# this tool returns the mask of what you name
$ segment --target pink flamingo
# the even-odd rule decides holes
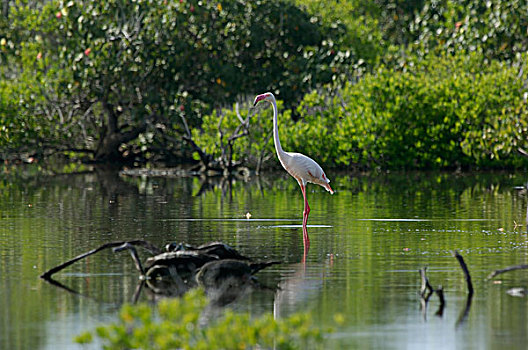
[[[307,222],[310,209],[306,195],[306,185],[308,182],[320,185],[332,194],[334,193],[329,184],[330,180],[326,176],[323,170],[314,160],[309,157],[299,153],[286,152],[282,149],[279,138],[277,116],[278,114],[276,100],[271,91],[257,96],[254,101],[254,107],[261,101],[269,102],[273,107],[274,144],[278,158],[283,167],[290,175],[296,179],[300,186],[304,200],[303,223],[303,241],[306,251],[310,244],[307,229]]]

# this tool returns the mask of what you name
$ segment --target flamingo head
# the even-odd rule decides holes
[[[255,106],[261,101],[266,101],[271,103],[271,102],[275,100],[275,99],[274,95],[270,92],[266,92],[268,93],[261,94],[257,96],[255,98],[253,106]]]

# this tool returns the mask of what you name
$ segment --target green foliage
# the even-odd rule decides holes
[[[435,48],[440,48],[444,51],[452,53],[463,51],[481,51],[486,58],[512,61],[528,50],[528,36],[526,35],[528,27],[528,2],[521,0],[464,0],[458,1],[441,0],[437,1],[426,1],[422,9],[409,25],[411,38],[426,52]]]
[[[445,55],[436,56],[430,55],[425,59],[409,58],[404,71],[381,66],[372,74],[367,74],[356,83],[347,83],[342,88],[316,91],[306,95],[298,109],[299,118],[298,123],[281,125],[280,131],[283,148],[307,154],[326,166],[352,167],[417,168],[452,168],[474,166],[516,166],[527,165],[521,158],[513,157],[519,147],[525,148],[528,119],[524,83],[526,76],[525,69],[496,61],[486,64],[483,56],[477,53],[461,54],[455,56]],[[246,147],[239,152],[252,151]],[[280,120],[289,119],[281,115]]]
[[[8,21],[3,20],[0,25],[8,24],[12,31],[2,42],[2,59],[12,67],[1,72],[9,83],[35,87],[37,98],[26,105],[25,115],[37,116],[40,124],[51,132],[27,144],[37,147],[44,145],[68,145],[64,149],[82,149],[92,151],[96,159],[118,154],[178,149],[178,137],[183,130],[179,114],[185,113],[192,127],[200,126],[202,113],[212,107],[232,102],[244,91],[272,91],[292,105],[309,89],[332,80],[344,62],[333,43],[344,31],[324,30],[320,19],[309,15],[290,3],[265,0],[254,2],[231,0],[221,2],[140,0],[134,1],[111,0],[102,2],[56,0],[30,6],[22,2],[11,7]],[[9,108],[16,109],[20,94],[8,98]]]
[[[394,45],[398,46],[408,44],[411,36],[409,24],[413,22],[417,13],[421,11],[423,7],[432,1],[416,0],[355,0],[341,1],[333,0],[329,1],[319,0],[294,0],[298,5],[304,6],[312,13],[321,15],[323,21],[331,23],[341,23],[345,25],[346,34],[343,38],[345,43],[349,45],[352,52],[357,53],[359,57],[371,62],[369,58],[375,58],[386,50],[388,45]]]
[[[315,105],[324,110],[318,115],[320,119],[334,119],[334,128],[327,131],[337,137],[332,149],[325,150],[326,142],[316,146],[320,153],[334,152],[335,158],[344,165],[356,164],[370,166],[377,164],[391,168],[430,168],[468,166],[472,164],[489,166],[501,164],[490,160],[502,156],[510,155],[516,142],[521,141],[526,117],[523,113],[526,105],[523,88],[523,79],[519,79],[519,68],[495,62],[485,66],[482,56],[477,54],[462,54],[454,56],[430,56],[423,60],[409,61],[406,72],[396,71],[382,66],[373,74],[367,76],[357,84],[347,84],[325,109],[322,103]],[[513,128],[518,129],[518,135],[514,135]],[[342,151],[335,152],[336,147],[341,147]],[[308,99],[309,108],[314,108]],[[505,128],[511,132],[502,132]]]
[[[32,113],[28,110],[28,106],[43,101],[43,96],[40,94],[35,85],[28,83],[33,81],[33,77],[28,77],[29,74],[23,73],[29,79],[18,81],[0,81],[0,157],[5,158],[7,153],[11,151],[24,151],[29,141],[48,136],[50,131],[50,126],[42,120],[41,115],[37,113]]]
[[[247,136],[236,139],[233,143],[232,149],[228,149],[226,145],[230,137],[234,136],[241,123],[241,120],[245,120],[250,112],[249,106],[244,106],[239,110],[237,116],[237,110],[235,106],[232,108],[224,108],[203,117],[202,130],[193,129],[193,138],[201,148],[216,159],[222,158],[223,156],[230,159],[234,162],[238,162],[250,167],[259,169],[268,162],[274,155],[274,148],[272,132],[273,126],[272,108],[259,109],[254,114],[250,114],[248,132]],[[291,111],[287,110],[280,117],[279,123],[282,129],[292,127],[293,123],[291,116]],[[278,108],[282,110],[283,106],[282,101],[278,101]],[[223,150],[231,153],[227,155],[222,155]]]
[[[414,1],[381,0],[373,2],[358,1],[348,6],[376,18],[389,44],[382,61],[387,62],[361,78],[357,84],[351,81],[336,92],[307,94],[301,106],[302,121],[291,131],[291,147],[315,156],[330,165],[351,166],[378,166],[394,168],[428,168],[470,166],[526,166],[526,161],[512,155],[526,148],[526,121],[525,68],[526,57],[520,54],[527,51],[528,6],[526,2],[515,0]],[[315,135],[328,135],[323,141]],[[407,49],[401,45],[411,44]]]
[[[385,167],[426,168],[467,166],[472,164],[493,166],[489,159],[510,155],[516,141],[522,140],[523,129],[518,124],[525,124],[526,115],[521,115],[526,105],[523,88],[523,79],[519,78],[519,68],[495,62],[487,66],[480,54],[462,54],[452,56],[429,56],[423,60],[409,60],[407,70],[403,72],[383,67],[357,84],[349,84],[342,91],[344,107],[334,101],[332,110],[323,115],[331,118],[341,108],[347,114],[335,131],[340,137],[341,143],[352,145],[339,159],[355,148],[360,155],[357,159],[352,158],[351,162],[371,166],[373,161]],[[508,134],[494,127],[506,125],[511,122],[510,131],[518,125],[519,135]],[[518,114],[509,114],[514,110]]]
[[[367,14],[364,10],[364,4],[359,1],[343,1],[333,0],[329,1],[319,0],[296,0],[295,3],[302,7],[306,8],[308,12],[320,16],[327,30],[344,30],[344,34],[339,37],[338,45],[343,50],[337,54],[343,58],[351,56],[348,60],[354,64],[356,68],[365,63],[367,67],[372,67],[376,66],[385,49],[385,45],[382,39],[383,34],[379,25],[377,18]]]
[[[295,349],[322,348],[323,334],[321,330],[312,325],[309,317],[302,314],[293,315],[285,319],[275,320],[270,313],[254,319],[247,314],[235,313],[226,309],[224,315],[214,320],[203,320],[202,315],[207,305],[206,298],[202,290],[193,290],[180,299],[165,299],[157,304],[155,310],[147,304],[134,305],[126,305],[122,307],[119,322],[106,326],[101,326],[96,329],[96,336],[104,340],[106,349],[246,349],[262,348]],[[86,331],[75,338],[78,343],[85,344],[93,341],[92,333]]]
[[[38,154],[49,148],[70,155],[81,152],[99,160],[126,156],[134,160],[168,160],[191,154],[180,136],[186,133],[180,117],[185,116],[195,141],[215,158],[225,158],[258,168],[273,155],[270,114],[261,113],[251,118],[248,137],[239,138],[228,148],[223,147],[240,123],[236,113],[225,106],[269,90],[284,102],[279,122],[284,147],[309,154],[324,164],[338,166],[437,167],[522,165],[509,155],[525,147],[524,52],[528,51],[528,2],[519,0],[418,0],[332,1],[310,0],[259,1],[227,0],[222,2],[137,0],[133,1],[111,0],[105,2],[56,0],[45,2],[26,0],[11,3],[0,20],[0,154],[29,151]]]
[[[409,36],[410,38],[409,26],[414,20],[417,13],[428,3],[433,3],[437,0],[355,0],[362,15],[376,19],[384,40],[390,45],[400,46],[409,44]]]

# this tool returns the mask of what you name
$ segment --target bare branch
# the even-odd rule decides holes
[[[180,116],[182,120],[184,127],[185,130],[188,137],[191,138],[192,136],[192,135],[189,128],[185,117],[183,113],[179,115]]]
[[[104,244],[98,247],[80,255],[64,263],[50,269],[41,275],[40,277],[47,280],[51,279],[52,275],[56,273],[78,261],[96,253],[100,251],[108,248],[112,248],[121,246],[126,243],[142,246],[149,251],[157,255],[160,251],[159,249],[148,242],[143,240],[133,240],[131,241],[126,241],[112,242]]]
[[[456,249],[453,253],[453,255],[458,261],[464,273],[465,278],[467,283],[468,293],[468,294],[472,295],[474,291],[472,283],[470,274],[466,264],[465,263],[463,258]]]
[[[247,118],[246,121],[243,120],[240,114],[239,109],[239,104],[237,101],[235,104],[235,110],[237,117],[239,120],[241,124],[243,124],[247,122]]]
[[[421,282],[422,281],[420,293],[422,297],[424,297],[426,293],[426,291],[430,291],[428,292],[433,294],[434,290],[429,281],[426,275],[426,272],[427,268],[425,267],[419,270],[421,278]]]
[[[192,137],[192,134],[189,128],[185,117],[183,113],[180,116],[182,120],[186,134],[182,136],[183,140],[185,140],[198,154],[203,165],[207,166],[207,165],[212,157],[200,148],[195,142]],[[172,141],[176,141],[171,137],[165,134],[164,135],[165,139],[171,140]]]
[[[506,272],[518,270],[523,269],[528,269],[528,265],[524,264],[519,265],[511,266],[505,268],[492,271],[488,276],[487,279],[492,279],[498,275]]]

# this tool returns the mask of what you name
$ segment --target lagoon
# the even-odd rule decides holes
[[[527,264],[527,173],[424,173],[328,174],[337,193],[332,196],[319,186],[308,185],[307,193],[311,208],[308,224],[311,246],[304,258],[301,226],[303,205],[302,196],[295,180],[282,173],[239,179],[184,177],[132,177],[113,172],[96,171],[77,175],[47,176],[43,174],[19,175],[3,174],[0,179],[0,347],[7,349],[81,349],[72,338],[83,331],[116,320],[120,305],[133,299],[139,276],[128,254],[103,251],[58,273],[55,278],[78,294],[48,284],[38,277],[42,272],[77,255],[110,241],[140,238],[161,246],[169,242],[186,242],[194,244],[218,240],[228,243],[247,256],[283,261],[257,274],[260,282],[281,288],[276,291],[255,290],[227,307],[257,315],[269,312],[280,318],[296,312],[309,312],[317,325],[336,328],[327,338],[327,348],[397,349],[496,348],[507,349],[524,348],[528,341],[528,298],[510,296],[506,291],[514,287],[528,287],[528,271],[507,272],[491,281],[485,278],[492,270],[515,264]],[[446,303],[441,316],[435,314],[439,308],[438,298],[433,295],[425,311],[421,305],[419,268],[427,267],[428,278],[435,288],[442,284]],[[466,317],[467,290],[464,276],[457,261],[451,254],[456,249],[463,255],[472,276],[475,292]],[[152,294],[142,293],[139,301],[152,300]],[[149,255],[140,250],[141,258]]]

